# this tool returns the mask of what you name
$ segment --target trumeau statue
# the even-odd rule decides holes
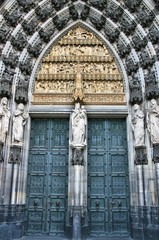
[[[71,119],[72,130],[72,134],[71,145],[74,147],[84,147],[86,144],[86,111],[83,105],[80,109],[80,104],[78,103],[75,104],[75,109],[73,111]]]
[[[8,133],[8,128],[9,124],[10,114],[8,107],[7,108],[8,103],[8,99],[5,97],[1,99],[0,108],[0,141],[4,143],[6,138],[6,134]]]
[[[21,102],[17,107],[17,108],[14,113],[13,120],[12,140],[12,144],[15,145],[22,146],[23,142],[23,138],[24,126],[26,123],[29,116],[28,113],[24,112],[24,106]]]
[[[147,122],[148,130],[150,133],[151,138],[151,142],[154,144],[159,143],[159,105],[158,107],[157,103],[155,99],[152,99],[150,103],[150,107],[148,111],[148,118]]]
[[[144,144],[144,134],[145,136],[144,131],[144,114],[140,109],[140,108],[138,104],[135,104],[134,107],[134,115],[132,117],[132,128],[134,133],[135,147],[139,146],[143,146]]]

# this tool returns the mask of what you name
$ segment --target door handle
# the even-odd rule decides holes
[[[35,198],[33,204],[35,209],[38,207],[40,202],[39,203],[39,199],[36,198],[36,200]]]
[[[118,202],[117,203],[119,208],[122,206],[122,202],[118,200]]]
[[[101,202],[97,201],[95,202],[96,210],[98,211],[100,203]]]
[[[56,201],[55,205],[56,203],[56,209],[59,210],[61,204],[60,201]]]
[[[116,204],[114,203],[116,202],[112,201],[111,202],[112,207]]]

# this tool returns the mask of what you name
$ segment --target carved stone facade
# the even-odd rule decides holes
[[[35,86],[33,98],[33,104],[73,104],[73,99],[77,100],[78,96],[85,104],[117,104],[124,105],[125,103],[123,84],[123,81],[116,64],[113,58],[104,44],[90,32],[83,28],[79,27],[70,31],[53,47],[51,51],[44,59],[35,82]]]
[[[50,235],[54,238],[59,235],[71,239],[82,239],[106,237],[122,239],[126,237],[136,240],[158,240],[159,232],[159,220],[158,216],[159,208],[159,111],[159,23],[158,18],[159,0],[126,0],[122,1],[104,0],[10,0],[3,3],[0,12],[0,116],[0,239],[6,240],[19,239],[25,235]],[[72,123],[73,114],[76,124]]]

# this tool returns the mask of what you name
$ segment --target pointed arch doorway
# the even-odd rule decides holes
[[[38,108],[41,116],[44,111],[46,118],[37,118],[38,114],[32,118],[28,177],[27,208],[27,215],[26,234],[31,235],[64,235],[70,231],[70,236],[73,227],[71,214],[72,204],[71,195],[68,189],[71,177],[69,153],[69,115],[74,107],[75,99],[79,98],[88,110],[88,169],[85,178],[88,191],[85,192],[83,208],[85,212],[81,222],[81,228],[82,236],[87,228],[87,234],[94,237],[105,236],[129,236],[129,201],[127,148],[125,120],[118,117],[119,108],[126,104],[122,77],[115,61],[109,50],[101,40],[96,37],[93,33],[82,27],[79,26],[71,30],[55,43],[53,47],[43,60],[36,79],[32,101],[33,109]],[[113,118],[104,113],[106,107],[114,109],[116,105],[117,111]]]

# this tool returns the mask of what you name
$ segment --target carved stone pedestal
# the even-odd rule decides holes
[[[0,162],[3,162],[4,161],[3,148],[3,144],[4,143],[0,142]]]
[[[10,153],[8,162],[10,163],[14,163],[19,164],[21,163],[22,157],[21,153],[22,147],[17,145],[12,145],[10,148]]]
[[[88,224],[87,209],[80,206],[78,207],[70,207],[67,211],[66,228],[66,235],[68,239],[74,239],[78,240],[85,239],[88,237]]]
[[[75,147],[77,148],[73,148],[72,152],[73,154],[72,161],[72,165],[83,165],[84,163],[84,149],[81,147]]]
[[[153,159],[154,163],[159,163],[159,143],[155,143],[157,144],[153,144]]]
[[[147,165],[148,163],[146,151],[146,147],[144,146],[138,146],[136,147],[135,148],[135,164],[138,165]]]

